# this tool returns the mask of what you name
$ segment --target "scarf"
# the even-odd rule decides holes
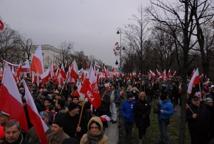
[[[104,132],[100,132],[99,134],[94,136],[95,135],[91,135],[88,131],[87,135],[88,141],[87,139],[87,144],[98,144],[99,141],[103,138]]]

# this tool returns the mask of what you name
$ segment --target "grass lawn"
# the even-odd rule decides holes
[[[150,127],[148,128],[144,139],[143,144],[157,144],[157,143],[159,139],[159,129],[158,125],[157,114],[156,115],[153,111],[153,107],[155,106],[152,106],[152,108],[150,118]],[[170,140],[170,144],[178,144],[179,142],[179,111],[180,113],[179,108],[176,109],[178,109],[172,117],[170,121],[170,123],[168,127],[168,132]],[[119,131],[119,144],[129,144],[130,142],[127,142],[125,135],[124,129],[121,127]],[[131,139],[131,144],[138,144],[138,134],[137,129],[138,128],[134,127],[133,132],[133,136],[132,141]],[[190,139],[188,129],[186,125],[185,144],[190,144]]]
[[[157,118],[157,114],[153,113],[153,109],[151,110],[150,121],[150,126],[147,130],[147,132],[145,138],[143,142],[143,144],[156,144],[158,142],[159,138],[159,130]],[[168,132],[170,139],[170,143],[173,144],[178,144],[179,142],[179,119],[180,119],[178,115],[179,111],[178,113],[179,109],[173,116],[168,127]],[[138,133],[136,127],[134,127],[133,132],[133,138],[132,143],[134,144],[138,144],[137,140],[138,136]],[[187,126],[186,127],[186,131],[185,144],[190,144],[190,141],[189,134]],[[124,139],[123,135],[122,137],[121,135],[120,138]],[[124,131],[122,132],[123,134],[124,132]],[[121,132],[121,130],[119,131]],[[120,143],[122,144],[122,142]],[[131,144],[130,142],[129,144]]]

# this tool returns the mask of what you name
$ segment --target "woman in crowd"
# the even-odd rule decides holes
[[[108,137],[104,134],[102,121],[101,120],[99,117],[92,117],[89,122],[88,125],[88,132],[86,134],[85,133],[81,139],[80,144],[108,144]]]

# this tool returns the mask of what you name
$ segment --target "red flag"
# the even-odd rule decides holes
[[[76,82],[77,80],[79,75],[78,72],[78,67],[76,62],[75,59],[72,63],[70,75],[71,75],[71,79],[72,77]]]
[[[36,131],[36,133],[38,136],[40,140],[40,143],[42,144],[46,144],[48,143],[47,140],[45,132],[49,129],[48,128],[47,126],[40,116],[37,109],[32,96],[31,95],[29,90],[25,81],[23,81],[23,83],[25,90],[25,95],[27,107],[28,112],[29,116],[29,118]]]
[[[188,86],[188,91],[187,89],[188,94],[191,94],[192,93],[192,89],[195,84],[199,84],[200,83],[200,79],[198,67],[194,72]]]
[[[64,65],[62,64],[60,69],[60,73],[63,79],[66,79],[66,75],[64,67]]]
[[[101,100],[100,95],[98,89],[97,83],[97,79],[95,75],[95,73],[93,69],[93,67],[91,67],[89,71],[89,77],[83,81],[82,88],[81,86],[80,92],[84,94],[87,99],[88,97],[89,102],[92,104],[95,109],[99,108],[101,104]]]
[[[16,83],[14,79],[11,71],[8,65],[6,63],[5,65],[3,75],[2,84],[0,87],[0,109],[6,112],[7,113],[9,113],[11,118],[14,119],[18,120],[20,123],[22,128],[23,128],[26,132],[28,128],[26,119],[22,101],[21,96],[17,87]]]
[[[40,75],[40,77],[42,81],[43,84],[44,82],[44,84],[48,82],[51,77],[50,68],[48,68],[44,73]]]
[[[33,56],[31,66],[31,71],[36,73],[37,74],[42,74],[44,71],[43,61],[42,50],[40,46],[36,49],[34,56],[33,54]]]
[[[4,24],[2,20],[0,20],[0,31],[1,33],[4,29]]]

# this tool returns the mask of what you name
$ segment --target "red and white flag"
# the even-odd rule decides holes
[[[41,46],[38,46],[32,58],[31,69],[32,72],[36,72],[35,73],[40,75],[41,74],[45,71],[44,70],[43,58]]]
[[[27,107],[29,117],[30,121],[34,127],[36,131],[36,133],[38,136],[40,140],[40,143],[42,144],[46,144],[48,143],[47,140],[45,132],[49,129],[48,128],[44,121],[42,119],[38,112],[38,111],[35,104],[32,96],[29,90],[25,81],[23,79],[23,83],[25,91],[25,95]]]
[[[4,24],[2,20],[0,18],[0,31],[1,33],[4,29]]]
[[[99,108],[101,104],[101,100],[97,84],[97,76],[96,78],[95,73],[93,68],[91,65],[89,72],[88,78],[86,78],[83,82],[80,92],[84,94],[87,99],[88,97],[88,101],[92,104],[95,109]]]
[[[45,72],[40,75],[40,79],[41,78],[43,84],[46,84],[49,80],[51,78],[51,74],[50,69],[52,68],[48,68]]]
[[[28,127],[26,118],[23,106],[21,95],[19,92],[18,88],[12,74],[10,67],[6,64],[5,63],[3,74],[2,84],[0,87],[0,110],[2,110],[10,114],[10,118],[18,120],[20,123],[23,130],[27,131]]]
[[[190,81],[188,87],[187,93],[190,94],[192,93],[192,88],[196,85],[200,83],[200,77],[198,67],[194,72]]]
[[[78,69],[78,67],[76,62],[75,59],[72,63],[71,68],[71,73],[70,71],[71,78],[75,80],[75,82],[76,82],[79,76]]]

